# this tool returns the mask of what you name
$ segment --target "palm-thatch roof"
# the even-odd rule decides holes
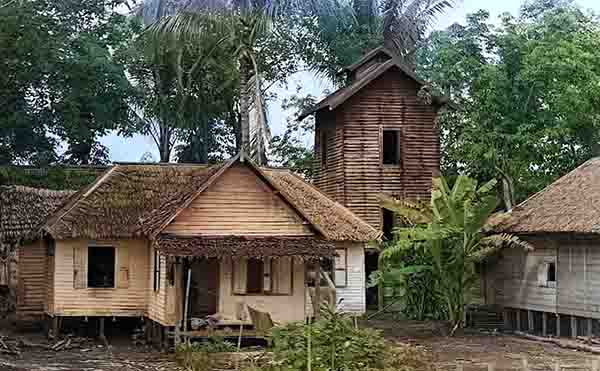
[[[593,158],[561,178],[520,204],[509,212],[494,216],[490,222],[495,231],[525,234],[554,233],[569,233],[596,234],[600,233],[600,158]]]
[[[79,193],[49,219],[44,228],[49,233],[56,239],[73,238],[105,239],[147,237],[157,239],[162,230],[205,189],[239,159],[235,158],[226,163],[212,166],[168,164],[118,164],[112,167],[94,183]],[[379,238],[380,233],[341,205],[333,201],[303,180],[287,170],[260,168],[250,162],[245,163],[269,184],[304,218],[321,234],[323,239],[333,241],[350,241],[365,242]]]
[[[57,191],[19,186],[2,186],[0,189],[0,243],[17,243],[23,241],[35,239],[40,228],[49,216],[54,212],[72,196],[76,192],[70,191]]]

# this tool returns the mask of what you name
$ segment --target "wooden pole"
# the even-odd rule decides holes
[[[571,316],[571,337],[576,338],[577,336],[577,319],[575,316]]]
[[[521,311],[522,310],[518,309],[516,311],[516,329],[517,331],[521,331]]]
[[[587,318],[587,333],[586,335],[591,338],[592,336],[593,329],[593,325],[592,318]]]
[[[547,314],[546,312],[542,312],[542,336],[547,336]]]
[[[561,322],[560,315],[558,314],[556,314],[556,336],[559,337],[561,336]]]
[[[188,319],[189,299],[190,293],[191,279],[191,275],[192,271],[191,268],[188,268],[187,282],[186,285],[186,292],[184,310],[184,332],[187,332],[188,328]]]
[[[317,260],[317,264],[315,270],[316,275],[315,286],[315,295],[316,305],[314,306],[316,309],[316,313],[313,314],[316,319],[320,318],[321,295],[321,271],[320,262],[321,261]]]
[[[532,333],[534,332],[534,313],[530,310],[529,309],[527,313],[528,325],[528,331]]]
[[[105,319],[104,317],[100,317],[99,320],[99,338],[102,342],[106,344],[107,342],[105,334]]]
[[[60,330],[59,325],[59,317],[55,315],[52,319],[52,336],[56,339],[58,340],[59,338],[60,333],[59,335]]]

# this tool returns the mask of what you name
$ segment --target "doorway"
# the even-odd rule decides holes
[[[220,261],[217,259],[201,259],[203,260],[194,261],[191,265],[190,306],[190,317],[204,317],[216,313],[218,309],[219,287],[219,269]]]

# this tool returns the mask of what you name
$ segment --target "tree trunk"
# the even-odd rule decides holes
[[[249,111],[250,107],[249,100],[249,83],[251,66],[250,61],[243,59],[240,62],[240,104],[241,126],[241,154],[242,160],[247,157],[250,158],[250,120]]]

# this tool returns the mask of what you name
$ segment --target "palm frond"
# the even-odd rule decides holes
[[[480,244],[485,247],[490,246],[502,247],[513,248],[521,248],[526,251],[533,251],[535,247],[526,241],[521,239],[517,236],[504,233],[487,236],[481,239]]]
[[[419,224],[425,224],[431,222],[433,215],[430,206],[424,202],[400,199],[396,199],[387,195],[379,195],[379,200],[382,207],[393,212],[402,217],[411,223],[416,225]]]

